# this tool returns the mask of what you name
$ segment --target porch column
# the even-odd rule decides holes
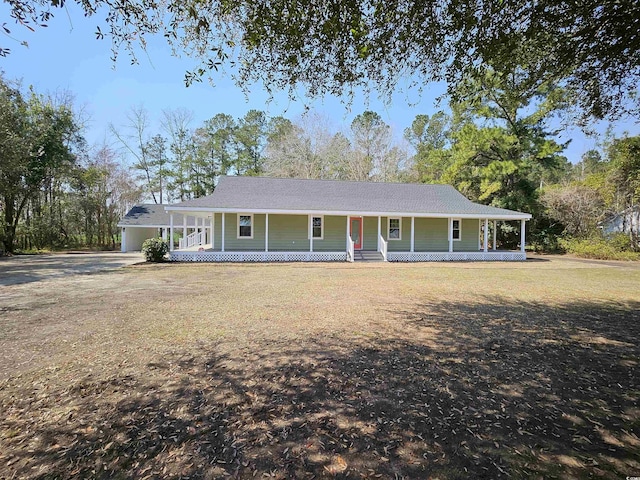
[[[170,212],[170,242],[169,240],[170,251],[174,251],[174,214]]]
[[[167,239],[167,231],[166,227],[162,227],[161,229],[161,233],[162,239],[165,243]]]
[[[312,215],[308,215],[308,231],[310,243],[309,246],[309,251],[313,253],[313,219]]]
[[[481,242],[482,228],[482,221],[479,217],[478,222],[478,250],[479,252],[482,248]]]
[[[349,236],[350,219],[348,215],[346,217],[346,249],[348,252],[349,246],[349,242],[350,234]]]
[[[486,254],[488,250],[488,220],[489,219],[485,218],[484,223],[484,241],[483,250]]]
[[[412,216],[411,219],[411,231],[410,248],[410,252],[413,253],[414,251],[414,240],[415,234],[414,236],[415,230],[415,221],[414,223],[415,217]]]
[[[377,246],[377,250],[378,252],[381,251],[380,239],[381,235],[381,218],[382,217],[378,216],[378,225],[377,223],[378,229]]]
[[[212,249],[215,249],[215,212],[212,213],[211,226],[211,239]]]
[[[525,228],[526,230],[525,223],[526,222],[523,218],[521,221],[521,240],[520,251],[524,253],[525,251]]]
[[[493,241],[492,243],[493,251],[496,251],[497,249],[497,220],[494,220],[493,223]]]
[[[267,212],[265,215],[265,252],[268,252],[268,246],[269,228],[269,215]]]
[[[183,216],[183,248],[187,248],[187,217],[186,212]]]
[[[453,236],[452,234],[453,230],[452,225],[453,227],[453,220],[452,218],[448,218],[448,232],[449,248],[449,252],[453,252]]]
[[[121,252],[124,253],[127,251],[126,248],[126,232],[125,227],[122,227],[121,230]]]
[[[225,214],[223,211],[222,216],[221,236],[221,251],[224,252],[225,250]]]

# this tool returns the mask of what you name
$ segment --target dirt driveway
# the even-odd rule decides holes
[[[92,273],[110,270],[144,261],[141,253],[93,252],[85,253],[67,253],[40,255],[22,255],[11,257],[0,257],[0,286],[13,285],[40,281],[47,279],[84,273]]]

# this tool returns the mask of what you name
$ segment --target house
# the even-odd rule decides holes
[[[530,214],[473,203],[449,185],[405,184],[228,176],[220,178],[214,194],[168,206],[164,208],[169,214],[169,231],[172,238],[177,230],[183,237],[177,249],[171,246],[170,259],[174,261],[256,262],[269,261],[351,261],[367,258],[388,261],[499,260],[525,260],[525,222],[531,218]],[[518,221],[521,241],[519,251],[496,250],[496,222]],[[489,239],[490,221],[493,228],[493,238]],[[192,228],[187,225],[187,219],[194,219]]]
[[[636,237],[640,235],[640,206],[636,205],[636,206],[627,208],[627,209],[612,216],[600,224],[601,227],[604,234],[624,233],[629,234],[634,234]]]
[[[164,208],[168,205],[162,204],[142,204],[133,206],[117,225],[121,230],[121,252],[140,251],[143,243],[146,239],[160,237],[167,241],[170,228],[170,216]],[[188,219],[180,214],[174,214],[174,221],[181,224]],[[195,228],[195,218],[191,218],[188,227]]]

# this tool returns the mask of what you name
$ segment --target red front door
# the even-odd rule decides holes
[[[350,217],[350,236],[354,243],[354,250],[362,250],[362,217]]]

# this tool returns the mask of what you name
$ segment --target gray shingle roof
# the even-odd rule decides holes
[[[443,185],[360,182],[253,177],[228,176],[221,177],[215,192],[211,195],[171,205],[180,209],[195,208],[232,209],[261,211],[265,210],[329,212],[380,213],[403,213],[420,215],[431,214],[447,215],[512,216],[516,218],[530,218],[529,214],[473,203],[451,186]]]
[[[118,224],[120,226],[165,226],[169,227],[170,223],[170,218],[169,213],[165,211],[166,204],[142,204],[133,206],[126,215],[122,218]],[[174,225],[182,225],[183,221],[181,214],[174,214]]]

